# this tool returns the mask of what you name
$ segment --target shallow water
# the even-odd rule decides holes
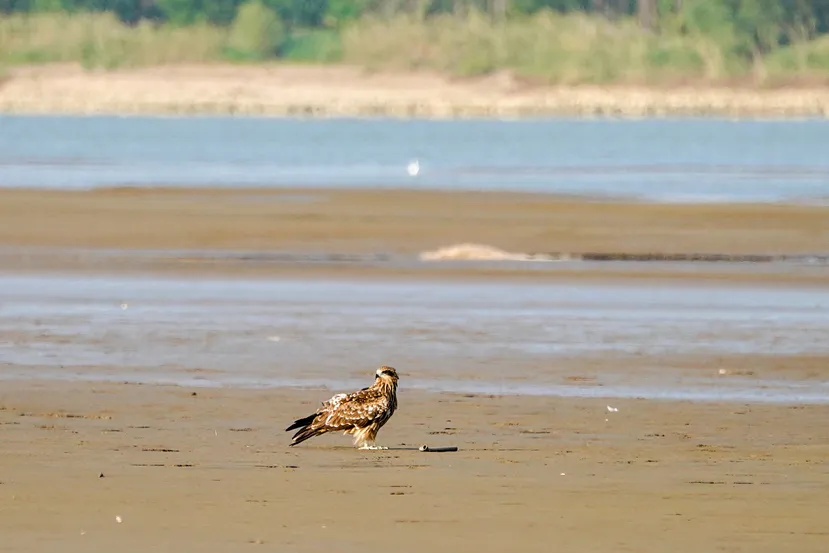
[[[250,118],[218,118],[18,117],[0,116],[0,187],[81,189],[109,186],[403,187],[460,190],[492,189],[665,202],[800,202],[825,203],[829,196],[829,156],[825,156],[825,144],[829,143],[829,121],[772,122],[709,120],[657,120],[623,121],[604,120],[468,121],[314,120]],[[421,172],[414,178],[407,174],[408,163],[418,158]]]
[[[829,291],[679,286],[520,284],[385,283],[218,280],[5,276],[0,278],[0,377],[130,381],[205,386],[326,386],[340,390],[365,385],[377,365],[393,364],[401,371],[406,388],[453,392],[756,401],[829,402],[829,383],[723,379],[704,368],[696,376],[647,363],[648,356],[670,355],[785,354],[829,354]],[[564,383],[571,370],[557,366],[557,360],[606,356],[641,356],[635,375],[629,369],[600,373],[599,386]]]

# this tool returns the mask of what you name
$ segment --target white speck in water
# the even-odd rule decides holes
[[[561,475],[559,476],[565,476],[565,473],[563,472],[559,474]]]
[[[121,309],[124,310],[128,309],[128,304],[126,303],[122,303],[120,306]]]
[[[725,375],[729,372],[726,369],[722,368],[718,370],[718,374],[721,375]]]
[[[419,160],[415,159],[408,164],[407,169],[408,174],[413,177],[418,175],[420,171],[420,167]]]
[[[117,523],[121,523],[122,522],[122,518],[121,517],[116,515],[115,519]]]
[[[267,336],[267,340],[271,342],[280,342],[281,338],[278,336],[269,336],[268,338]]]

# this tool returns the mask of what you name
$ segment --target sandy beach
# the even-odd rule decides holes
[[[704,116],[752,118],[781,118],[826,117],[829,112],[829,92],[824,88],[750,88],[698,87],[648,88],[633,86],[568,86],[546,87],[529,86],[505,74],[460,80],[429,73],[372,73],[360,68],[345,66],[303,66],[274,64],[257,66],[210,65],[158,67],[109,71],[87,71],[76,65],[51,65],[9,68],[0,82],[0,113],[31,114],[131,114],[192,115],[196,114],[323,117],[512,118],[545,116],[612,117]]]
[[[367,549],[604,552],[824,552],[829,541],[823,506],[829,490],[825,328],[826,264],[798,263],[482,263],[421,261],[418,255],[458,243],[480,243],[509,252],[588,252],[768,254],[826,254],[829,250],[829,218],[824,207],[769,205],[662,205],[610,203],[521,194],[340,190],[119,190],[84,192],[0,190],[0,552],[59,551],[363,551]],[[328,435],[289,449],[285,427],[345,385],[364,386],[379,362],[395,365],[401,374],[400,409],[378,438],[390,451],[355,451],[345,436]],[[643,398],[634,391],[651,385],[680,392],[695,385],[709,396],[701,401]],[[582,397],[473,391],[494,381],[517,390],[576,390]],[[302,375],[301,385],[257,387],[264,374],[272,381]],[[253,386],[211,386],[239,374],[250,376]],[[423,453],[413,449],[423,444],[460,447],[453,453]],[[746,389],[756,395],[723,402],[715,392],[738,394]],[[439,390],[441,381],[472,392]],[[629,385],[635,393],[601,396]],[[775,390],[788,390],[790,399],[774,400]],[[172,375],[181,385],[155,384]]]
[[[822,510],[829,487],[828,446],[821,431],[828,413],[826,406],[768,406],[636,401],[617,401],[609,413],[604,401],[407,393],[403,377],[400,410],[380,435],[386,446],[404,448],[427,444],[460,446],[457,453],[425,453],[409,450],[362,452],[350,449],[347,437],[329,435],[290,449],[284,425],[315,406],[328,390],[282,391],[211,390],[153,386],[4,383],[0,395],[0,482],[2,551],[235,551],[264,550],[319,551],[333,548],[346,552],[389,547],[399,551],[471,549],[494,552],[514,547],[522,551],[685,551],[822,552],[829,538]]]

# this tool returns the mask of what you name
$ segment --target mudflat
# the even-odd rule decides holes
[[[542,397],[486,393],[454,394],[417,390],[416,383],[442,369],[474,381],[502,373],[523,387],[538,386],[542,375],[562,385],[593,386],[610,373],[619,386],[640,383],[656,370],[670,386],[705,377],[709,386],[754,389],[781,382],[810,391],[813,401],[825,388],[826,357],[817,338],[824,324],[818,302],[795,305],[782,316],[807,336],[803,352],[663,353],[598,354],[561,358],[503,353],[476,372],[463,333],[457,334],[461,354],[447,368],[401,344],[391,360],[401,374],[400,409],[378,436],[387,451],[356,451],[344,435],[326,435],[292,448],[284,428],[340,389],[290,388],[261,389],[192,387],[205,370],[197,361],[179,369],[195,376],[177,386],[130,384],[113,377],[135,369],[111,358],[84,369],[69,345],[93,344],[104,352],[123,352],[125,343],[150,355],[153,371],[168,370],[141,340],[170,338],[170,327],[196,342],[200,335],[182,318],[140,328],[132,317],[112,336],[85,315],[66,307],[78,304],[27,292],[22,300],[7,290],[8,306],[0,339],[12,354],[33,354],[19,365],[0,360],[0,551],[304,551],[426,550],[619,552],[825,552],[829,539],[824,508],[829,491],[829,442],[826,438],[827,402],[793,403]],[[829,252],[829,217],[824,207],[771,205],[659,205],[600,202],[527,194],[346,190],[117,190],[78,192],[0,190],[0,271],[37,274],[144,272],[228,278],[390,279],[523,280],[656,278],[711,279],[794,288],[829,285],[825,265],[740,263],[736,269],[660,268],[648,263],[616,270],[563,262],[560,270],[417,262],[418,254],[461,243],[483,244],[511,252],[705,254],[824,254]],[[738,346],[748,343],[745,317],[726,317],[706,333],[733,336]],[[350,378],[363,370],[339,351],[325,361]],[[457,453],[423,453],[416,447],[458,445]],[[766,338],[775,331],[778,312],[759,325]],[[117,303],[102,305],[101,313],[122,312]],[[687,304],[670,323],[681,327]],[[168,303],[160,312],[181,317]],[[781,348],[791,328],[781,326]],[[638,321],[648,331],[661,323]]]
[[[536,252],[622,251],[635,252],[808,253],[829,250],[829,208],[821,206],[761,204],[650,204],[580,200],[539,194],[496,192],[450,192],[406,190],[210,189],[120,188],[88,191],[0,190],[0,246],[21,246],[144,249],[192,249],[325,251],[338,253],[419,252],[461,242],[482,243],[513,251]]]
[[[193,251],[343,255],[376,255],[397,254],[416,258],[418,254],[462,243],[482,244],[513,252],[577,254],[587,252],[650,254],[724,254],[735,255],[826,254],[829,250],[829,209],[819,206],[756,204],[736,205],[666,205],[592,201],[532,194],[491,192],[463,193],[402,190],[329,190],[110,189],[79,192],[0,190],[0,268],[44,270],[75,269],[199,271],[203,273],[331,275],[331,266],[315,264],[255,263],[256,259],[194,256]],[[642,264],[640,269],[600,273],[578,266],[564,267],[557,274],[571,278],[653,276],[650,266]],[[739,278],[827,282],[824,272],[789,270],[772,276],[761,271],[743,270]],[[439,278],[493,277],[505,274],[490,267],[444,267]],[[361,269],[340,263],[339,276],[353,273],[383,275],[411,273],[412,268],[375,266]],[[538,278],[538,271],[517,267],[508,275]],[[112,257],[104,262],[88,252],[108,250]],[[138,250],[168,253],[163,257],[132,255]],[[693,278],[706,278],[699,272]]]
[[[413,367],[401,380],[400,409],[380,434],[379,442],[392,448],[387,451],[357,451],[343,435],[325,435],[290,449],[284,427],[331,395],[329,390],[243,390],[80,383],[4,382],[0,394],[0,531],[3,551],[234,551],[265,550],[318,551],[333,548],[345,552],[382,548],[406,551],[469,549],[479,551],[684,551],[823,552],[829,539],[823,508],[829,488],[829,447],[823,431],[829,406],[754,405],[617,400],[608,411],[606,401],[406,392],[405,378],[417,378]],[[422,444],[459,446],[455,453],[423,453],[412,449]]]

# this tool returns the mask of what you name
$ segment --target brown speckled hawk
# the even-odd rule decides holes
[[[371,386],[349,394],[342,393],[334,395],[313,414],[295,421],[285,431],[297,430],[290,445],[291,447],[315,436],[331,432],[341,431],[354,437],[354,445],[362,449],[388,449],[384,447],[375,445],[375,439],[380,428],[391,418],[397,407],[397,392],[398,376],[396,370],[388,366],[382,366],[376,372],[375,381]]]

